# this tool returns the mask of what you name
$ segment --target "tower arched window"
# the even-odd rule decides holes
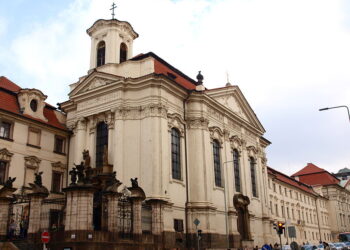
[[[172,162],[172,178],[174,179],[181,180],[181,168],[180,159],[181,161],[180,152],[180,133],[177,128],[172,128],[171,131],[171,142]]]
[[[256,171],[255,167],[256,163],[254,158],[252,157],[250,157],[250,165],[251,179],[252,189],[252,193],[253,197],[257,197],[257,190],[256,175]]]
[[[125,43],[121,43],[120,48],[120,63],[121,63],[127,60],[127,45]]]
[[[105,64],[105,43],[104,41],[100,41],[98,44],[97,49],[97,61],[96,63],[97,67]]]
[[[233,158],[234,174],[235,186],[236,192],[241,192],[240,174],[239,154],[239,153],[235,148],[233,151]]]
[[[218,141],[216,140],[214,140],[213,143],[213,152],[214,166],[215,184],[216,186],[221,187],[222,187],[221,169],[220,152],[220,145]]]
[[[101,122],[97,124],[96,131],[96,167],[102,167],[103,165],[103,156],[105,148],[107,149],[108,145],[108,126],[105,122]]]

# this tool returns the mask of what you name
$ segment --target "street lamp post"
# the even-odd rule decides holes
[[[231,249],[229,247],[229,237],[228,220],[228,216],[226,196],[226,188],[227,190],[226,179],[228,178],[224,178],[224,199],[225,215],[225,221],[226,231],[227,245],[227,249]],[[226,174],[225,173],[225,177],[227,177],[227,172],[225,167],[225,163],[226,164],[234,161],[225,161],[227,162],[223,162],[224,170]]]
[[[319,109],[319,111],[323,111],[331,109],[340,108],[346,108],[348,113],[349,123],[350,121],[350,114],[348,106],[342,105],[340,106],[328,107]]]

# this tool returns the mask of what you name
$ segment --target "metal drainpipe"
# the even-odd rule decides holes
[[[188,236],[189,231],[188,212],[188,208],[187,208],[189,200],[188,180],[188,170],[187,151],[187,139],[186,120],[186,103],[190,96],[193,91],[190,91],[185,99],[184,98],[183,105],[183,118],[185,122],[184,127],[184,139],[185,155],[185,159],[186,185],[186,194],[185,213],[185,223],[186,231],[185,235],[186,239],[186,247],[189,247],[189,240],[188,242],[189,234]]]
[[[71,131],[68,135],[68,139],[67,154],[67,161],[66,176],[66,187],[68,187],[69,179],[69,157],[70,147]]]

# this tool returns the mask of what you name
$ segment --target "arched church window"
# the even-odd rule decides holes
[[[214,167],[215,181],[215,185],[219,187],[222,187],[221,170],[220,152],[220,145],[218,141],[216,140],[214,140],[213,143],[213,149]]]
[[[97,49],[97,64],[96,62],[97,67],[105,64],[105,43],[104,41],[100,41],[98,44]]]
[[[127,47],[125,43],[121,43],[120,48],[120,63],[121,63],[127,60]]]
[[[233,151],[233,158],[234,174],[235,186],[236,192],[241,192],[240,174],[239,154],[237,150],[235,148]]]
[[[103,156],[105,148],[107,148],[108,144],[108,126],[105,122],[101,122],[97,124],[96,133],[96,167],[102,167],[103,165]]]
[[[257,197],[257,191],[256,176],[256,172],[255,165],[256,163],[254,158],[252,157],[250,157],[250,166],[251,176],[252,192],[253,197]]]
[[[172,178],[174,179],[181,180],[181,173],[180,154],[180,133],[176,128],[172,128],[171,131],[171,141],[172,161]]]

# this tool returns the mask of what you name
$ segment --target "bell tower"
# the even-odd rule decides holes
[[[114,18],[109,20],[99,19],[86,31],[91,38],[90,68],[91,69],[101,66],[105,64],[118,64],[123,62],[131,58],[133,54],[133,40],[137,38],[139,34],[137,34],[129,23],[125,21],[120,21]]]

